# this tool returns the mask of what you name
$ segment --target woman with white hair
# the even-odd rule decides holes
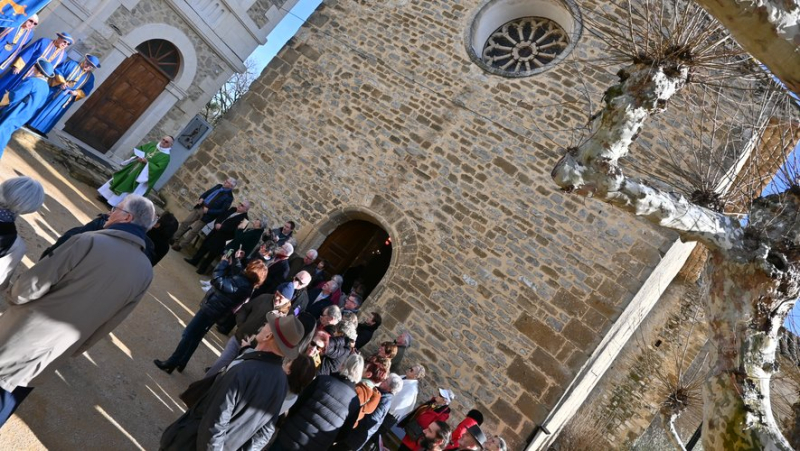
[[[17,216],[35,212],[42,206],[45,196],[42,185],[37,181],[29,177],[16,177],[5,181],[0,184],[0,289],[5,289],[14,270],[25,254],[26,246],[22,238],[18,236],[15,221]]]
[[[358,416],[360,405],[354,386],[361,378],[364,367],[364,360],[359,354],[352,354],[344,362],[336,374],[319,376],[302,392],[294,406],[290,409],[286,419],[277,436],[275,443],[270,447],[270,451],[278,451],[325,450],[331,447],[339,434],[340,430],[347,431],[351,430]]]

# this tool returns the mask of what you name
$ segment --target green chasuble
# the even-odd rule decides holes
[[[159,151],[157,147],[157,142],[150,142],[139,147],[138,149],[145,153],[145,157],[148,162],[148,187],[146,194],[152,189],[155,183],[167,168],[170,160],[170,155]],[[139,184],[136,180],[146,164],[136,159],[130,163],[128,164],[119,171],[113,174],[112,181],[110,188],[117,195],[124,193],[132,193]]]

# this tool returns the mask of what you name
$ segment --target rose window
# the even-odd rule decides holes
[[[569,45],[569,39],[567,33],[555,22],[549,19],[541,17],[523,17],[506,23],[492,33],[487,40],[483,49],[482,58],[487,65],[509,74],[521,75],[541,68],[553,62]]]

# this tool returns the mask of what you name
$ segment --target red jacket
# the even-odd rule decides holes
[[[423,430],[436,421],[446,421],[449,419],[450,409],[448,406],[441,406],[437,408],[432,407],[431,401],[419,406],[411,415],[409,421],[415,421],[420,425]],[[413,451],[417,451],[419,448],[419,444],[407,435],[403,439],[402,443]]]
[[[468,417],[460,423],[451,434],[450,444],[445,448],[445,451],[455,450],[459,450],[459,441],[468,428],[474,425],[478,425],[474,419]]]

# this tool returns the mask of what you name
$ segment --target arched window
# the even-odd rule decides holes
[[[157,67],[161,71],[168,76],[170,80],[174,80],[177,75],[180,68],[180,54],[177,48],[171,42],[161,39],[156,39],[143,42],[135,49]]]

